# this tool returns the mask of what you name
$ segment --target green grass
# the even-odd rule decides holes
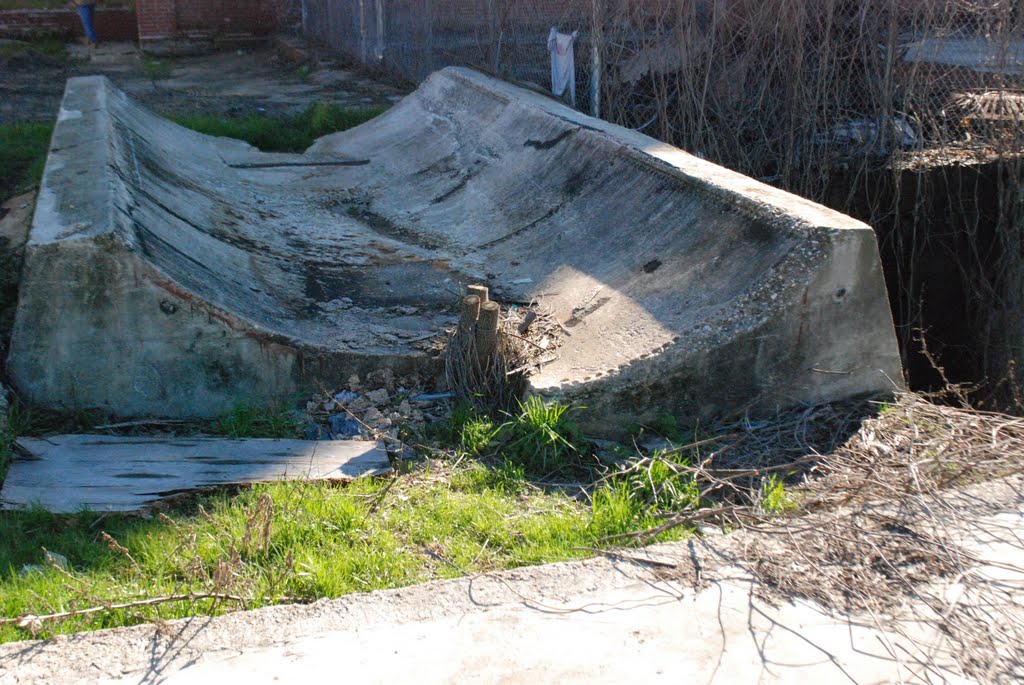
[[[686,452],[670,452],[663,454],[656,454],[636,467],[623,474],[619,480],[624,483],[637,503],[641,503],[655,511],[666,512],[677,511],[687,508],[696,508],[700,506],[700,487],[690,473],[679,468],[689,466],[691,462],[691,455]]]
[[[141,62],[141,67],[144,74],[151,79],[155,80],[167,78],[173,72],[173,63],[170,59],[164,58],[157,58],[150,55],[144,55]]]
[[[788,495],[785,485],[784,480],[776,475],[772,475],[762,481],[760,488],[760,507],[764,512],[774,515],[781,514],[797,506]]]
[[[241,139],[265,152],[302,152],[321,136],[350,128],[365,122],[382,113],[386,108],[348,109],[319,102],[311,105],[303,112],[292,116],[272,117],[253,115],[235,118],[230,118],[202,115],[176,117],[175,121],[184,126],[209,135]]]
[[[229,413],[219,419],[212,428],[216,432],[232,438],[297,438],[299,433],[299,425],[295,418],[283,407],[261,407],[243,404],[238,404]]]
[[[11,57],[17,55],[29,55],[34,54],[52,58],[61,61],[66,61],[70,58],[64,41],[51,38],[40,38],[26,41],[15,41],[8,43],[0,44],[0,57]]]
[[[53,124],[33,123],[0,125],[0,201],[3,201],[39,183],[41,178],[46,154],[53,129]]]
[[[684,439],[684,434],[679,425],[676,417],[664,411],[654,420],[647,425],[641,426],[639,431],[634,431],[638,434],[647,431],[651,431],[674,444],[681,444]]]
[[[453,449],[458,453],[473,456],[481,454],[490,446],[500,431],[500,426],[496,426],[492,420],[479,414],[470,404],[460,404],[455,406],[447,420],[433,425],[429,433],[430,438],[444,447]]]
[[[696,505],[694,492],[670,469],[640,478],[637,468],[599,481],[596,469],[580,469],[580,457],[588,448],[570,419],[571,408],[534,399],[524,403],[521,413],[500,426],[462,407],[434,435],[450,449],[434,451],[452,459],[427,458],[410,470],[391,479],[363,479],[344,485],[321,482],[281,482],[194,496],[152,518],[90,512],[60,516],[40,510],[0,513],[0,642],[290,602],[304,602],[425,581],[589,556],[609,538],[654,527],[671,508]],[[231,436],[286,436],[296,428],[288,412],[240,405],[216,422],[217,430]],[[595,484],[569,494],[541,489],[530,482],[541,474],[561,473],[563,468]],[[12,434],[57,420],[30,416],[18,407],[12,411]],[[47,615],[104,606],[95,613],[25,623],[1,622],[3,618]],[[177,596],[174,601],[112,610],[110,605]],[[67,557],[70,567],[62,570],[46,563],[46,550]],[[657,540],[679,539],[689,533],[680,527],[660,535]],[[485,462],[467,458],[473,452],[485,452]]]
[[[521,405],[519,415],[503,425],[500,430],[501,452],[504,458],[523,467],[527,472],[542,477],[557,475],[568,475],[587,469],[581,459],[587,451],[586,444],[571,417],[573,409],[567,405],[545,402],[541,397],[531,396]]]
[[[360,124],[382,113],[385,108],[347,109],[323,103],[315,103],[298,115],[275,117],[251,116],[236,118],[199,115],[175,118],[177,122],[189,128],[211,135],[238,138],[268,152],[301,152],[310,146],[316,138]],[[0,203],[38,184],[41,179],[53,126],[49,123],[27,123],[0,126]]]
[[[361,480],[342,487],[321,483],[288,482],[254,486],[233,496],[226,493],[207,496],[157,519],[90,513],[55,515],[40,511],[0,513],[0,615],[8,617],[45,614],[168,595],[215,593],[239,596],[246,601],[187,600],[22,626],[0,624],[0,642],[223,611],[230,608],[251,608],[284,601],[309,601],[354,592],[396,587],[428,580],[582,557],[604,537],[654,525],[653,517],[635,508],[627,490],[621,486],[598,489],[589,503],[539,490],[524,483],[522,471],[510,466],[495,470],[475,463],[450,472],[441,464],[390,480]],[[45,549],[66,556],[71,566],[66,572],[45,565]],[[40,569],[19,573],[26,564],[36,564]]]
[[[575,410],[567,405],[547,402],[534,395],[521,404],[519,413],[505,416],[506,420],[500,424],[467,404],[455,406],[447,421],[437,424],[426,435],[436,446],[464,456],[486,456],[500,465],[504,464],[533,479],[542,480],[558,477],[579,477],[585,479],[593,475],[592,464],[585,463],[584,457],[589,455],[589,447],[571,418]]]

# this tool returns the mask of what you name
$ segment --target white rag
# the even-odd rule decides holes
[[[579,32],[575,31],[571,34],[563,34],[558,32],[556,27],[552,27],[549,34],[547,45],[551,58],[552,93],[557,97],[562,97],[568,87],[572,104],[576,106],[574,56],[573,43]]]

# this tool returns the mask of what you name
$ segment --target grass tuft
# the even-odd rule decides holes
[[[461,454],[475,456],[483,453],[491,444],[501,429],[488,418],[480,414],[475,408],[468,404],[457,404],[448,419],[435,425],[429,432],[429,437],[444,446],[455,450]]]
[[[298,438],[299,425],[295,418],[283,407],[262,407],[244,404],[238,404],[227,414],[219,419],[214,426],[215,431],[232,438]]]
[[[759,508],[764,512],[770,515],[782,514],[796,507],[796,503],[789,497],[783,479],[773,474],[762,480],[760,487]]]
[[[143,73],[149,78],[154,81],[169,77],[173,71],[174,66],[172,61],[166,58],[158,58],[148,55],[142,57],[141,66]]]
[[[175,121],[184,126],[208,135],[234,138],[243,140],[265,152],[303,152],[319,137],[356,126],[381,114],[386,108],[348,109],[326,103],[318,102],[311,105],[303,112],[295,115],[278,117],[270,117],[255,115],[233,118],[200,115],[176,117]]]
[[[529,472],[542,476],[571,473],[578,470],[582,463],[581,456],[587,453],[586,443],[570,416],[572,408],[567,405],[547,402],[537,396],[531,396],[521,404],[521,414],[501,426],[502,453],[505,458],[523,467]]]
[[[656,511],[678,511],[688,508],[697,508],[700,504],[700,488],[691,472],[679,468],[690,466],[690,457],[688,453],[674,451],[669,453],[654,454],[650,459],[644,460],[642,468],[633,468],[621,477],[637,503]]]
[[[46,123],[5,124],[0,127],[0,202],[38,184],[42,176],[46,153],[53,130],[53,125]]]

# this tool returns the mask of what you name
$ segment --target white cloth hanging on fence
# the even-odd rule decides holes
[[[574,53],[573,44],[579,32],[575,31],[571,34],[558,33],[557,28],[553,26],[550,31],[548,38],[547,45],[551,58],[552,93],[557,97],[562,97],[568,87],[572,106],[576,104]]]

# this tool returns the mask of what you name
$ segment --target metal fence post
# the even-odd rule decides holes
[[[368,61],[367,56],[367,42],[364,0],[358,0],[359,26],[359,61],[365,64]]]
[[[375,57],[378,62],[382,61],[384,56],[385,34],[384,7],[383,0],[375,0],[376,28],[376,42]]]
[[[601,39],[601,30],[600,26],[601,18],[601,0],[592,0],[591,52],[591,76],[590,85],[591,115],[596,118],[600,118],[600,91],[601,69],[601,58],[599,46]]]

